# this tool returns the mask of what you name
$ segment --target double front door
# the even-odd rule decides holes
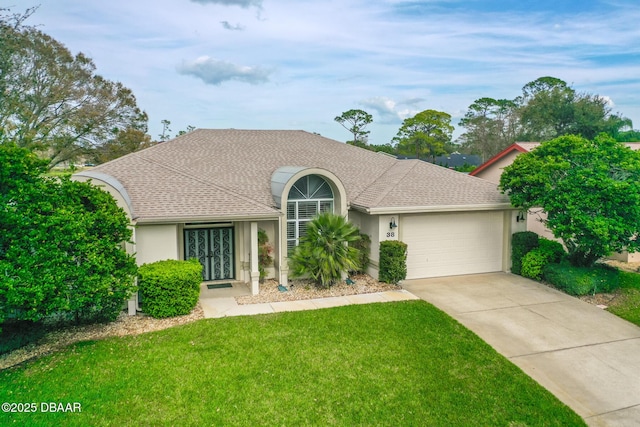
[[[197,258],[203,266],[203,281],[234,279],[234,250],[233,227],[223,227],[221,228],[195,229],[187,229],[184,231],[185,251],[185,259]]]

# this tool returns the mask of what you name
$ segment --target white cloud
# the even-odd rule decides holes
[[[227,6],[239,6],[243,8],[248,8],[252,6],[256,7],[261,8],[262,4],[262,0],[190,0],[193,2],[201,4],[215,4]]]
[[[615,104],[612,99],[608,96],[603,95],[599,95],[599,98],[606,103],[606,104],[609,108],[613,108],[615,105]]]
[[[616,110],[640,124],[640,25],[640,8],[636,0],[614,0],[607,9],[592,10],[593,3],[603,4],[606,0],[584,3],[579,13],[563,14],[561,5],[540,6],[531,12],[523,12],[529,3],[521,1],[515,10],[507,5],[500,11],[482,11],[485,2],[466,2],[474,8],[448,6],[449,0],[435,2],[396,0],[370,2],[363,0],[192,0],[184,3],[173,0],[114,0],[107,2],[88,2],[84,0],[39,0],[42,6],[30,21],[77,52],[82,51],[95,60],[98,73],[111,80],[120,81],[134,91],[140,106],[149,113],[151,133],[156,136],[161,119],[169,119],[177,130],[191,124],[199,127],[300,128],[345,140],[344,131],[332,118],[351,108],[361,108],[375,115],[370,140],[373,144],[385,143],[395,134],[402,120],[428,108],[452,114],[454,125],[474,100],[484,97],[514,99],[525,84],[542,76],[554,76],[567,82],[578,91],[606,95],[615,101]],[[197,77],[208,84],[203,85],[193,79],[175,78],[176,65],[184,58],[188,59],[176,68],[181,74]],[[401,8],[407,3],[426,7],[421,14]],[[219,59],[204,57],[193,60],[206,51]],[[255,85],[223,84],[232,81]],[[255,19],[256,9],[262,19]]]
[[[374,109],[378,114],[380,119],[379,123],[397,123],[407,118],[412,117],[424,109],[417,106],[423,103],[425,99],[419,98],[413,98],[400,101],[396,101],[386,97],[379,97],[368,98],[360,102],[364,107]],[[401,106],[407,106],[402,109]]]
[[[252,84],[264,83],[268,82],[271,71],[261,67],[242,66],[234,64],[230,62],[218,60],[207,56],[201,56],[194,61],[188,62],[183,62],[178,68],[178,73],[186,75],[191,75],[199,78],[207,84],[218,85],[226,81],[239,81]]]
[[[231,24],[227,21],[221,21],[220,23],[222,24],[223,28],[228,30],[235,31],[242,31],[245,29],[244,26],[243,26],[239,24],[233,25]]]

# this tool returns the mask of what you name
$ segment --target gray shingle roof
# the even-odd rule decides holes
[[[111,176],[119,181],[127,191],[132,203],[134,218],[145,220],[169,218],[225,218],[278,215],[270,190],[272,172],[283,166],[300,166],[326,169],[339,177],[346,189],[348,202],[355,207],[365,210],[397,207],[401,208],[451,206],[508,204],[508,198],[498,192],[494,185],[442,167],[417,160],[399,160],[381,153],[376,153],[303,131],[275,130],[220,130],[198,129],[188,134],[96,167],[93,171]]]

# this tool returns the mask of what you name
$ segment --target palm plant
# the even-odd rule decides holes
[[[358,229],[343,217],[332,213],[322,213],[308,223],[305,236],[300,239],[300,243],[290,258],[291,264],[291,277],[309,277],[322,287],[328,287],[342,278],[342,274],[350,270],[357,269],[359,264],[359,251],[353,247],[348,246],[348,242],[353,242],[359,239]]]

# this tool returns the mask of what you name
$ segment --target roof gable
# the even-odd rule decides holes
[[[521,152],[519,153],[529,152],[541,144],[538,142],[516,142],[507,147],[503,150],[497,154],[492,157],[484,163],[479,166],[470,173],[471,176],[475,176],[486,169],[490,168],[493,164],[497,162],[501,159],[514,152]]]

